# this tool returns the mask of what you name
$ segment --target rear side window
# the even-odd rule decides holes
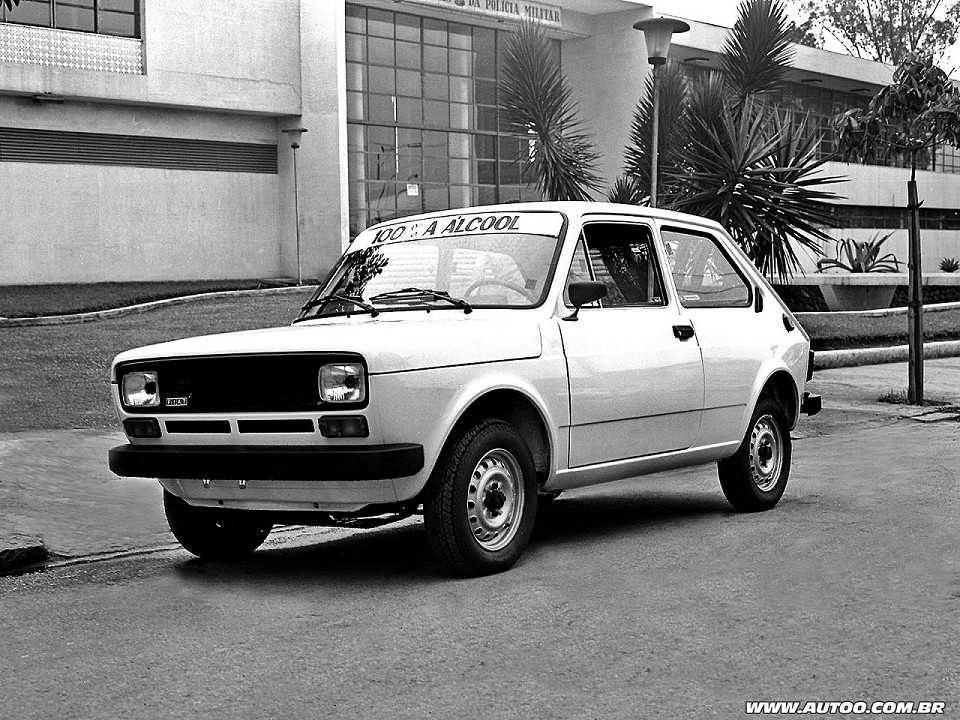
[[[647,226],[622,223],[593,223],[585,226],[583,231],[591,272],[596,280],[604,283],[607,287],[607,296],[601,300],[603,307],[634,306],[661,306],[666,304],[661,277],[654,251],[651,231]]]
[[[668,263],[682,306],[689,308],[745,307],[751,305],[751,290],[743,275],[734,265],[716,239],[708,234],[667,227],[662,227],[661,234]]]

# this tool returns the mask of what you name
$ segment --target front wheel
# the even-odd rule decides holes
[[[770,398],[762,398],[758,401],[746,434],[736,454],[718,463],[719,479],[726,498],[736,510],[746,512],[768,510],[776,505],[784,492],[789,475],[792,455],[792,447],[788,424],[781,407]]]
[[[166,517],[171,531],[182,546],[191,553],[202,559],[219,560],[239,559],[252,553],[262,544],[272,529],[272,523],[266,522],[259,516],[241,511],[226,511],[192,506],[164,489],[163,501]]]
[[[495,419],[487,419],[467,429],[454,439],[439,461],[432,480],[433,486],[424,506],[424,522],[429,543],[434,554],[446,570],[463,576],[478,576],[506,570],[517,561],[530,539],[537,509],[537,490],[533,459],[527,444],[511,424]]]

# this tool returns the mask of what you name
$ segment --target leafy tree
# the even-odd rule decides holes
[[[571,91],[561,70],[559,60],[541,27],[533,21],[524,21],[507,40],[500,87],[500,104],[513,128],[530,135],[534,145],[531,162],[540,192],[550,200],[590,200],[590,191],[598,188],[600,182],[595,170],[599,155],[587,135],[580,130],[576,104],[571,100]]]
[[[658,205],[711,218],[721,223],[767,277],[784,279],[801,264],[795,247],[804,247],[820,255],[822,242],[831,239],[822,228],[830,223],[825,202],[837,197],[822,187],[842,180],[820,174],[825,159],[818,158],[819,137],[808,131],[805,120],[771,105],[766,98],[782,89],[790,66],[790,40],[794,31],[781,0],[744,0],[723,49],[722,73],[711,73],[694,80],[668,81],[661,84],[661,107],[674,114],[667,120],[661,114],[661,159],[663,196]],[[625,172],[640,188],[642,197],[649,189],[648,152],[652,105],[649,85],[636,109],[625,157]]]
[[[894,73],[892,83],[880,89],[866,107],[850,110],[838,116],[836,122],[839,152],[848,159],[862,160],[889,152],[904,153],[910,158],[911,175],[908,182],[910,297],[908,312],[910,348],[909,395],[910,403],[923,404],[922,342],[922,290],[919,206],[916,178],[917,161],[936,144],[960,145],[960,91],[943,70],[934,63],[932,54],[924,57],[910,56],[901,62]]]
[[[911,54],[930,53],[938,57],[955,42],[960,24],[960,2],[938,0],[804,0],[796,3],[800,14],[809,18],[808,31],[796,40],[819,47],[829,38],[839,43],[848,54],[890,64],[898,64]]]

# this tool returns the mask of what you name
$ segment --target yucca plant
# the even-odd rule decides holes
[[[772,279],[789,276],[800,263],[795,247],[800,246],[819,254],[821,241],[831,239],[821,228],[830,221],[823,201],[836,197],[819,187],[839,179],[820,177],[819,171],[824,161],[816,158],[816,139],[801,140],[804,134],[787,131],[790,123],[776,114],[772,116],[751,99],[737,112],[723,112],[716,127],[717,120],[694,117],[687,168],[673,175],[673,182],[681,191],[669,201],[672,208],[717,220],[745,250],[761,272]]]
[[[629,175],[621,175],[616,180],[611,188],[607,193],[607,198],[608,202],[615,203],[637,205],[641,204],[644,199],[644,195],[642,190],[635,178]]]
[[[960,261],[955,257],[943,257],[939,266],[941,271],[947,273],[956,273],[960,267]]]
[[[805,120],[776,109],[765,98],[782,87],[790,64],[790,26],[782,0],[745,0],[740,4],[738,19],[728,35],[721,63],[723,71],[682,84],[663,85],[670,99],[681,94],[682,109],[673,111],[680,121],[661,119],[661,150],[671,148],[663,167],[661,206],[705,216],[722,223],[767,277],[784,279],[799,266],[798,246],[820,255],[821,244],[832,239],[821,229],[830,222],[826,202],[837,197],[825,187],[844,178],[822,176],[823,159],[818,159],[819,137],[808,131]],[[625,156],[625,172],[643,182],[640,170],[649,159],[640,134],[633,131]],[[650,103],[642,97],[635,114],[633,128],[643,128],[652,120]]]
[[[884,235],[877,233],[868,240],[856,240],[852,238],[843,238],[836,241],[836,259],[825,258],[818,261],[817,266],[819,272],[834,268],[844,270],[851,273],[898,272],[900,263],[892,252],[880,255],[882,244],[891,237],[892,233]]]
[[[526,161],[531,165],[541,194],[551,200],[590,200],[590,191],[598,188],[600,182],[595,170],[599,155],[587,135],[581,131],[576,105],[571,98],[571,91],[561,70],[560,63],[540,25],[526,19],[507,39],[499,90],[501,108],[515,130],[528,134],[533,142],[532,160]]]

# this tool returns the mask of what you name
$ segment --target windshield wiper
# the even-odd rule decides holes
[[[313,299],[304,304],[301,308],[301,316],[295,322],[306,319],[302,314],[313,308],[323,308],[332,301],[336,300],[342,302],[349,303],[366,312],[370,313],[371,317],[376,317],[381,313],[375,307],[363,300],[363,297],[339,293],[330,293],[330,294]]]
[[[388,300],[414,300],[433,299],[445,301],[458,308],[463,309],[465,314],[470,314],[473,310],[472,306],[465,300],[461,298],[452,297],[447,291],[409,287],[397,290],[381,293],[370,298],[370,302],[374,302]]]

